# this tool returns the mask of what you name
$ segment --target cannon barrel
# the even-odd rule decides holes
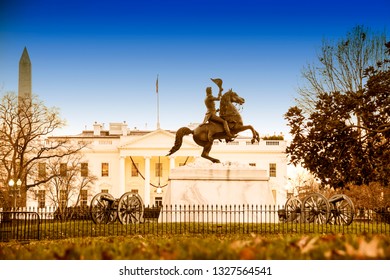
[[[101,195],[100,200],[102,200],[110,202],[115,202],[116,199],[112,197],[106,196],[102,196]]]
[[[329,199],[329,203],[336,203],[341,201],[345,199],[345,195],[341,194],[337,195],[335,195]]]

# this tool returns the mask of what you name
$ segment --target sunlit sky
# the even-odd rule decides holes
[[[276,1],[246,0],[234,1],[212,0],[168,0],[118,1],[40,0],[36,1],[6,0],[0,3],[0,94],[18,90],[18,65],[23,49],[27,47],[32,63],[33,92],[48,106],[60,107],[61,117],[67,120],[67,127],[56,134],[77,134],[86,128],[91,129],[94,122],[104,123],[107,129],[109,122],[127,122],[130,128],[156,130],[157,116],[156,79],[159,76],[159,107],[161,128],[175,130],[182,126],[203,121],[205,111],[204,100],[206,87],[212,86],[215,95],[219,91],[209,78],[223,78],[225,90],[232,89],[247,100],[241,111],[245,124],[251,124],[263,135],[283,132],[286,136],[289,130],[283,116],[294,103],[298,86],[302,84],[301,69],[308,63],[315,62],[317,53],[323,39],[337,40],[357,25],[363,25],[381,33],[389,27],[390,0],[370,1]]]

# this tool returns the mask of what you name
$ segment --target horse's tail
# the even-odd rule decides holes
[[[193,130],[192,130],[187,127],[182,127],[176,132],[176,136],[174,145],[171,149],[167,155],[168,156],[174,153],[179,150],[181,146],[183,141],[182,140],[184,136],[191,134],[193,134]]]

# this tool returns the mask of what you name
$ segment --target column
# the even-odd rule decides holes
[[[119,185],[117,197],[118,197],[122,196],[125,192],[125,156],[120,156],[119,163]]]
[[[173,156],[169,156],[170,162],[170,170],[175,168],[175,157]]]
[[[144,198],[143,198],[145,206],[150,206],[151,203],[150,198],[150,162],[151,158],[150,156],[146,156],[145,158],[144,156],[145,162],[145,183],[144,194]]]

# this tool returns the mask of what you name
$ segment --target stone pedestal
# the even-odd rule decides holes
[[[163,199],[163,204],[172,207],[172,213],[176,213],[166,220],[176,221],[185,219],[187,221],[204,221],[206,220],[214,222],[233,222],[235,221],[246,222],[264,221],[266,215],[261,213],[267,205],[268,208],[275,205],[274,198],[268,182],[269,178],[266,171],[253,167],[236,164],[220,164],[204,163],[196,164],[181,167],[171,170],[168,187],[166,187]]]

